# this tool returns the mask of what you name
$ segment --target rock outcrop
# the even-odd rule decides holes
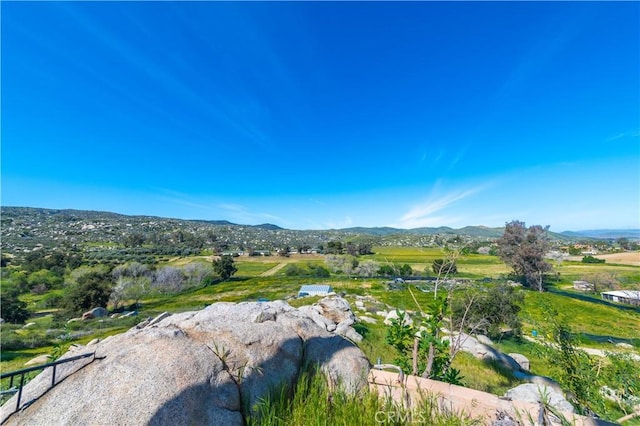
[[[316,324],[330,332],[340,335],[354,342],[358,342],[362,340],[362,336],[351,326],[358,320],[352,311],[348,302],[344,298],[337,296],[328,296],[309,306],[303,306],[298,309],[310,317]]]
[[[349,391],[354,392],[366,385],[370,365],[364,354],[352,343],[320,326],[305,313],[280,301],[265,303],[216,303],[200,311],[166,315],[151,321],[143,328],[134,328],[125,333],[107,338],[88,347],[73,347],[63,358],[95,351],[96,359],[79,360],[57,366],[55,387],[51,388],[51,368],[47,369],[24,387],[22,396],[21,411],[11,414],[16,405],[15,396],[2,406],[1,419],[4,424],[49,424],[52,419],[61,424],[131,424],[133,419],[136,424],[160,425],[169,424],[211,424],[240,425],[244,423],[243,414],[279,385],[293,385],[305,365],[318,365],[333,385],[341,384]]]

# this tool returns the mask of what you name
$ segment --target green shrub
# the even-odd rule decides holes
[[[42,300],[40,304],[44,308],[56,308],[61,306],[63,301],[63,296],[59,294],[53,293],[49,294],[47,294]]]
[[[582,258],[581,262],[584,263],[596,264],[599,263],[605,263],[605,259],[599,259],[594,257],[590,255],[587,255]]]
[[[16,287],[3,285],[2,288],[2,294],[0,298],[0,311],[3,319],[8,322],[15,323],[24,323],[27,318],[29,318],[30,312],[26,309],[27,303],[19,299],[19,291]]]

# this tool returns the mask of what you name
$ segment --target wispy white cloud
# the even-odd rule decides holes
[[[264,222],[266,221],[282,223],[286,221],[278,216],[262,212],[253,212],[246,207],[238,204],[228,203],[217,204],[218,208],[226,212],[229,216],[231,221],[242,223],[252,224],[258,222]]]
[[[468,189],[454,190],[439,196],[433,195],[425,202],[413,207],[399,219],[398,223],[391,225],[392,226],[402,228],[412,228],[430,226],[443,226],[452,225],[463,222],[465,219],[459,215],[451,214],[446,215],[441,213],[454,205],[486,189],[488,184],[473,187]]]
[[[467,150],[468,150],[468,144],[463,146],[460,149],[452,159],[449,165],[449,170],[453,169],[460,161],[465,155]]]
[[[345,228],[353,226],[353,221],[351,217],[347,215],[344,219],[336,221],[330,221],[325,223],[324,226],[329,229],[338,229]]]
[[[162,194],[161,197],[164,201],[173,204],[200,210],[209,211],[214,209],[214,205],[193,201],[191,195],[171,189],[159,187],[155,187],[151,189]]]
[[[322,206],[327,206],[327,203],[324,202],[320,200],[313,198],[309,198],[309,202],[310,201],[315,204]]]
[[[605,140],[608,142],[628,137],[640,137],[640,130],[636,130],[634,131],[622,132]]]

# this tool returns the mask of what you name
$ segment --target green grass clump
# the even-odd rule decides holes
[[[435,396],[424,394],[421,402],[414,405],[410,408],[401,405],[388,398],[382,398],[376,393],[366,388],[358,394],[348,394],[339,387],[333,390],[330,389],[323,374],[315,373],[307,368],[301,374],[294,389],[283,387],[276,391],[253,407],[247,415],[247,424],[251,426],[256,425],[277,426],[346,425],[359,425],[364,426],[421,424],[438,426],[477,425],[483,424],[480,420],[471,418],[461,413],[454,413],[441,410]]]
[[[459,352],[455,357],[451,367],[459,370],[462,377],[462,382],[464,386],[481,391],[491,393],[497,395],[504,395],[506,391],[523,383],[525,383],[515,378],[511,372],[496,362],[489,362],[475,358],[473,355],[465,352]]]

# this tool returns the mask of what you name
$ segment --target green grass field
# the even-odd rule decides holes
[[[414,311],[427,306],[434,296],[412,287],[418,306],[407,290],[389,291],[383,278],[351,278],[333,275],[327,278],[285,277],[282,268],[272,276],[261,276],[279,265],[299,262],[303,265],[309,262],[323,265],[322,256],[302,256],[288,258],[272,257],[236,258],[237,273],[230,281],[169,295],[152,294],[143,298],[139,316],[128,321],[106,320],[102,322],[92,321],[73,326],[85,328],[90,332],[63,344],[85,343],[96,337],[101,338],[126,331],[136,322],[163,312],[177,312],[201,309],[209,304],[222,301],[231,302],[256,301],[262,297],[271,300],[286,299],[294,306],[314,303],[318,298],[293,299],[302,284],[330,284],[337,293],[344,292],[352,302],[356,295],[369,295],[379,302],[376,309],[385,310],[396,308]],[[525,301],[521,314],[525,334],[531,334],[532,330],[543,330],[549,309],[556,310],[571,328],[582,335],[581,345],[609,350],[614,349],[617,342],[628,342],[640,349],[640,309],[600,300],[598,296],[572,290],[572,281],[604,273],[615,277],[622,285],[636,286],[640,280],[640,266],[601,264],[587,264],[566,261],[553,267],[559,280],[543,293],[525,290]],[[454,366],[460,369],[467,385],[477,389],[501,394],[518,383],[495,366],[486,364],[462,354],[455,361]],[[443,258],[443,251],[434,249],[395,247],[375,247],[373,255],[363,256],[361,260],[372,259],[381,263],[410,264],[416,274],[422,275],[429,270],[434,259]],[[468,255],[458,259],[458,276],[477,279],[486,278],[498,279],[508,276],[509,268],[495,256],[481,255]],[[380,318],[378,324],[357,324],[356,328],[364,337],[360,345],[373,364],[380,358],[385,362],[392,362],[394,349],[385,343],[386,329]],[[36,341],[45,331],[54,327],[52,311],[41,307],[46,295],[24,295],[30,310],[39,315],[28,321],[36,323],[28,329],[15,331],[16,335]],[[2,351],[1,370],[6,371],[18,369],[35,356],[56,350],[50,343],[39,347]],[[554,369],[536,356],[535,344],[506,340],[497,345],[504,351],[522,353],[530,358],[533,371],[539,374],[552,374]],[[181,266],[191,262],[210,262],[212,257],[169,258],[166,265]],[[376,317],[375,312],[370,312],[369,316]]]

